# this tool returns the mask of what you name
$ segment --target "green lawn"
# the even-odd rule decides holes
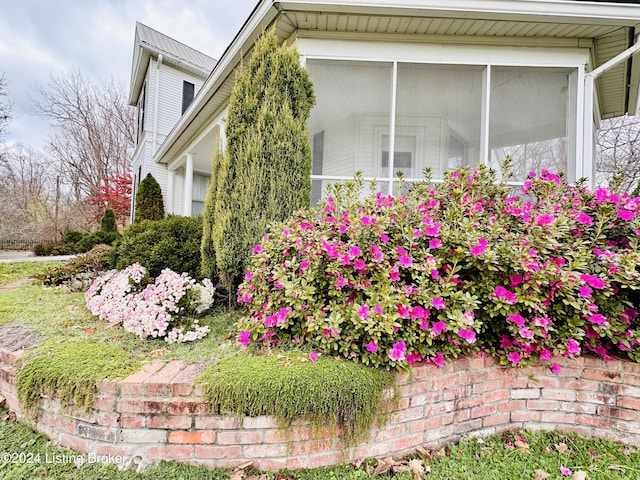
[[[11,283],[20,279],[26,278],[49,267],[61,264],[58,260],[57,262],[26,262],[4,263],[0,263],[0,287]]]

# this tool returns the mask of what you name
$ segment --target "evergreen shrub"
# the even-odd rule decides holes
[[[164,206],[161,188],[159,184],[152,174],[148,173],[144,179],[139,184],[135,199],[135,203],[134,222],[140,222],[146,220],[160,220],[164,218],[165,214]]]
[[[497,183],[495,171],[466,168],[447,173],[443,184],[427,181],[413,186],[406,195],[391,197],[378,193],[361,200],[362,180],[335,186],[318,211],[301,212],[289,221],[277,225],[256,245],[237,298],[249,311],[241,321],[239,343],[258,347],[303,345],[317,353],[355,359],[369,365],[401,369],[421,360],[442,366],[447,358],[468,354],[496,354],[504,364],[516,365],[541,360],[558,372],[557,356],[573,357],[589,351],[605,359],[621,354],[640,361],[640,323],[638,319],[640,199],[600,189],[593,192],[580,185],[570,186],[562,177],[547,171],[531,173],[518,197],[504,181]]]
[[[176,272],[184,272],[197,279],[202,278],[200,274],[200,246],[202,239],[202,216],[188,217],[169,215],[164,219],[156,221],[145,221],[132,224],[124,231],[121,239],[114,248],[111,255],[111,264],[113,268],[122,269],[134,263],[138,263],[145,267],[153,278],[158,276],[164,268],[168,268]]]
[[[118,232],[114,211],[110,208],[106,208],[104,213],[101,219],[101,226],[100,230],[104,232]]]

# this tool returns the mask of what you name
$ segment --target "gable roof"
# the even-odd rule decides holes
[[[129,103],[135,105],[139,97],[150,57],[162,55],[163,61],[183,69],[203,79],[207,77],[216,65],[216,60],[203,53],[157,31],[141,23],[136,23],[133,60],[131,74]]]
[[[401,4],[395,0],[261,0],[222,56],[193,102],[157,152],[155,161],[164,162],[175,157],[206,128],[207,123],[224,106],[232,88],[235,69],[244,54],[248,54],[259,35],[267,28],[274,27],[282,42],[294,35],[347,39],[383,33],[391,40],[435,42],[442,41],[502,43],[553,48],[572,47],[592,47],[594,53],[591,68],[596,68],[625,50],[632,44],[636,33],[640,33],[640,5],[623,2],[606,2],[579,0],[403,0]],[[634,62],[632,57],[597,78],[601,117],[636,113],[640,75],[640,59]]]

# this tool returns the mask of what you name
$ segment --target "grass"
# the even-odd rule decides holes
[[[49,267],[59,265],[63,262],[55,262],[22,262],[0,263],[0,287],[14,282],[21,279],[30,277],[30,276],[43,270]]]
[[[436,452],[427,452],[420,458],[428,473],[419,477],[428,480],[526,480],[547,479],[630,480],[640,480],[640,453],[621,444],[597,439],[586,439],[573,435],[565,435],[555,432],[525,432],[493,436],[483,439],[467,439]],[[162,478],[192,480],[227,480],[233,478],[230,470],[215,469],[211,471],[204,468],[171,462],[164,462],[151,466],[140,475],[131,470],[121,472],[116,465],[105,465],[87,462],[77,467],[72,460],[80,454],[51,445],[48,439],[25,426],[5,419],[6,413],[0,409],[0,477],[4,480],[16,480],[29,478],[93,480],[146,479]],[[407,472],[393,474],[392,469],[375,476],[377,461],[369,460],[356,467],[349,465],[291,472],[272,473],[248,471],[247,476],[252,475],[263,480],[361,480],[391,478],[398,480],[413,480],[414,476]],[[571,476],[561,475],[561,466],[571,469]],[[7,461],[2,454],[13,454],[16,461]],[[20,455],[31,462],[20,461]],[[53,463],[54,458],[62,459]]]
[[[315,362],[311,362],[303,353],[295,351],[276,355],[266,356],[241,355],[225,359],[205,369],[196,379],[196,383],[200,384],[206,398],[212,406],[214,413],[232,412],[241,415],[255,416],[266,415],[273,416],[285,426],[290,425],[296,419],[308,420],[314,427],[342,427],[347,441],[356,440],[359,435],[369,430],[376,416],[385,389],[395,384],[395,374],[372,368],[358,363],[322,356]]]

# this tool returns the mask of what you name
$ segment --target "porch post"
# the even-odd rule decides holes
[[[192,203],[193,175],[193,156],[189,152],[186,156],[185,172],[184,185],[184,199],[183,215],[187,216],[191,216],[192,212]]]
[[[174,198],[175,194],[174,192],[175,178],[175,170],[168,170],[167,185],[167,203],[165,211],[169,214],[173,213],[174,202]]]

